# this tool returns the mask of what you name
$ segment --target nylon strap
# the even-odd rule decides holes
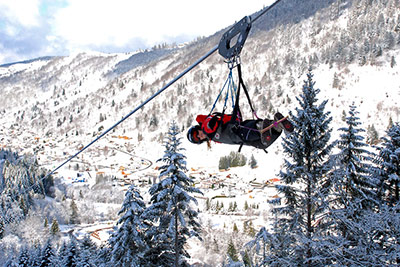
[[[259,119],[253,107],[248,91],[245,85],[242,77],[241,64],[237,64],[238,74],[239,81],[235,104],[233,111],[232,122],[234,122],[237,118],[239,115],[241,118],[241,113],[239,105],[240,94],[240,90],[243,86],[243,91],[244,91],[248,101],[250,107],[252,112],[255,116],[258,120]]]
[[[250,107],[253,114],[258,118],[252,104],[248,91],[244,83],[242,76],[241,66],[240,64],[236,67],[238,67],[238,71],[239,83],[240,84],[243,86],[243,89],[245,93]]]

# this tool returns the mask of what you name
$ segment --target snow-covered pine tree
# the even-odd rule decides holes
[[[76,204],[74,199],[72,199],[70,205],[71,212],[70,217],[69,223],[72,224],[78,224],[80,223],[78,211],[78,208]]]
[[[367,150],[368,145],[364,141],[364,137],[360,134],[366,131],[358,126],[362,125],[357,115],[356,107],[353,102],[350,106],[349,115],[346,119],[347,127],[340,128],[339,131],[343,132],[338,140],[337,147],[341,150],[338,154],[334,156],[337,169],[335,172],[335,192],[342,192],[346,193],[339,199],[341,205],[345,205],[347,204],[342,202],[357,202],[364,208],[371,207],[372,203],[374,202],[375,196],[374,190],[376,186],[372,180],[370,173],[373,153]]]
[[[151,197],[151,204],[142,215],[154,224],[147,230],[147,234],[150,249],[146,253],[146,257],[149,261],[147,266],[187,266],[186,259],[190,257],[184,247],[189,237],[196,236],[199,240],[200,225],[197,220],[198,212],[191,207],[191,203],[197,204],[197,200],[190,194],[197,193],[201,194],[200,190],[193,187],[194,181],[185,174],[186,168],[185,156],[179,152],[184,148],[180,148],[181,140],[178,126],[173,122],[168,132],[164,143],[165,147],[165,153],[163,157],[157,161],[164,163],[160,168],[160,182],[152,186],[149,190]]]
[[[59,235],[60,230],[59,228],[59,224],[56,218],[53,218],[52,225],[51,223],[50,230],[50,234],[53,236]]]
[[[60,249],[59,258],[59,262],[61,266],[69,267],[76,266],[79,261],[78,262],[79,256],[79,249],[74,239],[72,239],[67,243],[63,243],[61,248]]]
[[[251,167],[253,169],[257,167],[257,162],[253,154],[252,155],[249,161],[250,168]]]
[[[94,262],[94,266],[99,267],[108,267],[110,266],[111,258],[111,250],[109,246],[104,244],[97,248],[95,254],[92,258],[92,259]]]
[[[45,194],[50,193],[45,191],[41,180],[44,176],[44,170],[38,168],[37,160],[33,157],[28,155],[21,157],[16,153],[13,153],[12,151],[0,149],[0,203],[1,207],[0,216],[0,220],[4,226],[21,219],[28,214],[28,212],[33,203],[32,197],[32,193],[37,194]],[[53,184],[49,182],[46,187],[50,192]]]
[[[35,242],[33,246],[30,247],[30,256],[31,266],[40,266],[42,255],[42,251],[43,249],[39,242]]]
[[[87,267],[96,266],[94,262],[95,253],[97,252],[97,246],[92,242],[89,234],[88,234],[81,240],[79,240],[79,250],[80,250],[78,262],[78,266]]]
[[[4,235],[5,230],[5,226],[3,220],[3,218],[0,213],[0,239],[2,239]],[[1,209],[2,209],[1,205],[0,208]]]
[[[44,246],[43,251],[42,250],[39,266],[42,267],[47,267],[56,266],[55,257],[55,252],[51,244],[50,240],[48,240]]]
[[[376,170],[376,175],[379,180],[378,183],[378,196],[382,202],[385,202],[392,205],[400,204],[400,127],[399,123],[396,123],[386,132],[388,137],[381,137],[382,144],[377,148],[379,152],[378,156],[377,165],[379,166]]]
[[[335,169],[330,175],[331,191],[330,210],[326,216],[330,219],[332,224],[331,231],[336,234],[330,236],[329,241],[330,245],[326,252],[334,257],[335,261],[343,265],[351,265],[355,262],[374,262],[367,259],[369,255],[375,255],[377,248],[374,249],[373,241],[369,237],[374,234],[365,231],[370,228],[366,226],[369,217],[373,217],[373,209],[376,205],[375,183],[370,173],[373,154],[367,149],[368,145],[364,141],[364,137],[360,134],[366,131],[359,127],[361,124],[357,115],[356,107],[353,103],[350,107],[349,114],[345,120],[347,126],[339,129],[342,133],[337,143],[339,152],[332,157]]]
[[[326,187],[327,181],[327,174],[330,170],[328,159],[334,144],[329,144],[331,134],[330,123],[332,119],[329,112],[325,112],[326,100],[318,104],[317,94],[321,91],[314,87],[313,75],[310,68],[300,97],[297,97],[300,107],[296,109],[297,115],[290,114],[295,128],[295,132],[283,139],[283,148],[286,155],[284,165],[286,170],[282,170],[280,174],[283,185],[277,186],[277,190],[284,195],[280,206],[273,209],[278,215],[275,230],[276,239],[282,242],[282,251],[276,251],[276,255],[271,255],[270,262],[272,266],[322,266],[328,263],[324,258],[318,257],[321,240],[325,234],[326,229],[320,219],[327,210],[327,195],[329,191]]]
[[[144,238],[144,234],[146,226],[143,221],[142,214],[146,207],[142,197],[136,186],[131,185],[125,195],[125,198],[121,209],[118,214],[122,215],[116,224],[120,226],[110,239],[112,262],[114,266],[145,266],[144,262],[143,255],[147,247]]]
[[[23,246],[20,251],[20,253],[18,259],[18,266],[24,267],[28,267],[31,266],[30,254],[29,254],[30,252],[28,248],[29,247]]]
[[[395,123],[386,133],[388,137],[381,137],[382,142],[378,148],[377,146],[378,154],[376,162],[377,167],[374,170],[374,174],[377,181],[377,198],[380,203],[379,211],[376,215],[375,221],[379,221],[381,223],[373,229],[374,231],[375,241],[379,244],[379,248],[383,250],[384,252],[382,260],[397,266],[400,265],[400,256],[398,253],[398,249],[400,249],[400,231],[398,227],[393,228],[393,224],[400,222],[400,198],[399,194],[400,186],[400,123]]]
[[[229,241],[227,249],[227,255],[231,261],[232,260],[233,262],[237,262],[239,261],[239,257],[238,252],[232,239],[232,237]]]
[[[274,235],[270,234],[266,229],[265,227],[262,227],[258,233],[256,234],[255,239],[252,240],[246,244],[246,248],[251,249],[255,247],[255,256],[254,261],[256,264],[256,266],[265,266],[266,263],[267,265],[267,254],[271,253],[275,248],[274,244]],[[267,250],[267,245],[268,247],[268,253]]]

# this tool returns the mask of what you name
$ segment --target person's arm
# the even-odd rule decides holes
[[[219,118],[218,116],[208,115],[210,116],[202,115],[198,115],[196,119],[199,124],[201,125],[201,129],[208,135],[211,135],[215,133],[219,125]]]

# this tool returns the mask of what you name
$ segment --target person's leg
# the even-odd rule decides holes
[[[279,126],[275,126],[273,127],[261,134],[261,143],[265,146],[267,147],[271,145],[280,135],[282,131]],[[272,124],[274,121],[268,119],[264,119],[266,120],[263,120],[261,129],[260,130],[264,129]]]
[[[245,142],[251,142],[258,141],[260,140],[260,136],[258,124],[263,122],[260,120],[247,120],[242,122],[241,122],[236,129],[238,129],[234,132]]]
[[[278,125],[279,127],[287,133],[292,133],[294,130],[293,124],[287,119],[284,119],[284,117],[281,113],[277,112],[274,116],[275,121],[279,121],[282,120]]]
[[[260,130],[264,129],[273,123],[275,121],[266,119],[264,120],[247,120],[240,123],[240,125],[234,126],[234,133],[241,138],[244,144],[253,146],[258,148],[262,148],[264,149],[271,145],[280,135],[282,131],[279,126],[275,126],[270,129],[262,134],[261,134]]]

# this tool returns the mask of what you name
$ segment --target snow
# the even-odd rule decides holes
[[[0,147],[10,148],[21,153],[35,153],[41,166],[52,170],[98,136],[100,125],[107,129],[167,82],[168,78],[161,78],[164,73],[180,64],[181,52],[146,67],[140,67],[124,74],[112,83],[104,76],[118,63],[134,54],[104,54],[92,52],[75,54],[52,61],[53,66],[48,67],[49,73],[59,72],[57,81],[45,90],[35,87],[22,100],[17,97],[0,118]],[[153,183],[158,181],[160,162],[156,162],[164,153],[164,148],[158,139],[172,120],[178,117],[177,108],[168,106],[169,114],[164,114],[159,107],[171,104],[175,86],[126,121],[58,171],[55,176],[59,184],[56,199],[46,198],[47,205],[55,210],[46,211],[46,216],[57,216],[66,222],[68,208],[62,209],[62,198],[65,194],[68,202],[74,197],[82,215],[86,215],[85,220],[99,220],[92,223],[84,222],[79,225],[60,224],[61,231],[65,236],[71,229],[79,240],[87,234],[98,244],[106,242],[118,218],[117,213],[121,206],[117,197],[111,198],[107,192],[123,197],[125,191],[131,183],[137,185],[145,201],[149,201],[148,180]],[[253,169],[248,166],[231,168],[225,171],[218,170],[219,158],[239,149],[235,146],[213,143],[211,150],[204,145],[195,145],[186,140],[184,131],[181,136],[187,164],[187,175],[194,178],[196,185],[205,195],[197,195],[201,223],[209,231],[231,233],[234,222],[241,232],[245,221],[251,220],[256,230],[262,227],[268,228],[271,217],[269,201],[277,197],[277,192],[274,186],[280,182],[272,182],[283,167],[282,136],[268,149],[268,153],[251,147],[242,147],[242,154],[249,159],[253,154],[259,166]],[[321,89],[319,100],[328,100],[327,109],[333,113],[333,140],[339,135],[338,127],[343,125],[341,119],[343,109],[347,111],[350,104],[354,102],[364,126],[373,125],[378,129],[380,136],[384,135],[390,116],[395,121],[400,121],[400,83],[398,77],[400,73],[400,49],[393,49],[384,54],[377,64],[360,66],[356,64],[349,64],[344,67],[320,63],[313,71],[316,87]],[[201,65],[181,81],[187,84],[187,94],[176,96],[175,103],[188,101],[188,111],[180,121],[186,128],[186,121],[196,112],[208,113],[210,107],[197,98],[199,91],[208,90],[205,76],[208,70],[214,79],[212,94],[222,86],[227,70],[224,64],[214,59]],[[244,72],[251,85],[253,72],[260,80],[268,66],[265,54],[249,55],[243,52]],[[44,60],[24,64],[20,63],[0,68],[0,78],[25,72],[32,77],[49,63]],[[46,118],[45,124],[37,126],[17,121],[15,117],[25,110],[28,115],[32,115],[31,108],[37,101]],[[340,20],[327,23],[315,38],[317,42],[333,24],[340,28],[345,29],[349,20],[348,14],[344,13]],[[199,258],[206,257],[202,243],[192,238],[189,243],[190,253]],[[70,126],[60,130],[55,127],[56,120],[66,114],[72,114],[76,120]],[[292,103],[283,105],[277,99],[273,99],[275,108],[286,115],[298,105],[293,96]],[[299,92],[306,77],[299,72],[293,72],[295,84],[289,93],[295,95]],[[275,93],[278,82],[285,89],[290,72],[281,75],[283,80],[264,85],[263,94],[271,87]],[[149,130],[148,121],[154,111],[161,118],[157,130]],[[213,206],[224,203],[224,211],[205,211],[207,198]],[[21,241],[16,235],[6,235],[5,244],[17,244]],[[312,33],[311,19],[302,25],[306,37]],[[20,92],[29,88],[30,84],[17,89],[11,86],[1,92]],[[57,99],[54,87],[66,89],[66,96]],[[341,89],[332,88],[335,72],[342,84]],[[228,211],[229,204],[237,202],[238,210],[233,212]],[[249,205],[259,205],[260,209],[244,210],[245,202]],[[249,40],[246,46],[257,47],[264,44]],[[102,184],[97,181],[102,177],[115,177]],[[100,114],[111,114],[102,122],[98,122]],[[391,56],[398,62],[393,68],[389,67]],[[270,116],[265,109],[260,108],[259,116]],[[84,64],[98,58],[100,63],[96,65]],[[85,179],[82,183],[75,180],[81,173]],[[320,47],[310,45],[310,55]],[[81,189],[86,194],[83,199],[77,199]],[[110,105],[111,100],[115,101],[118,110]],[[53,105],[55,98],[61,102],[58,106]],[[86,106],[79,114],[75,111],[82,106]],[[148,89],[140,91],[143,82]],[[139,141],[138,134],[144,134],[143,140]],[[129,99],[133,92],[137,94],[136,98]],[[278,54],[287,50],[276,49]],[[303,40],[307,45],[311,40]],[[37,116],[32,122],[40,120]],[[50,130],[54,134],[46,135]]]

